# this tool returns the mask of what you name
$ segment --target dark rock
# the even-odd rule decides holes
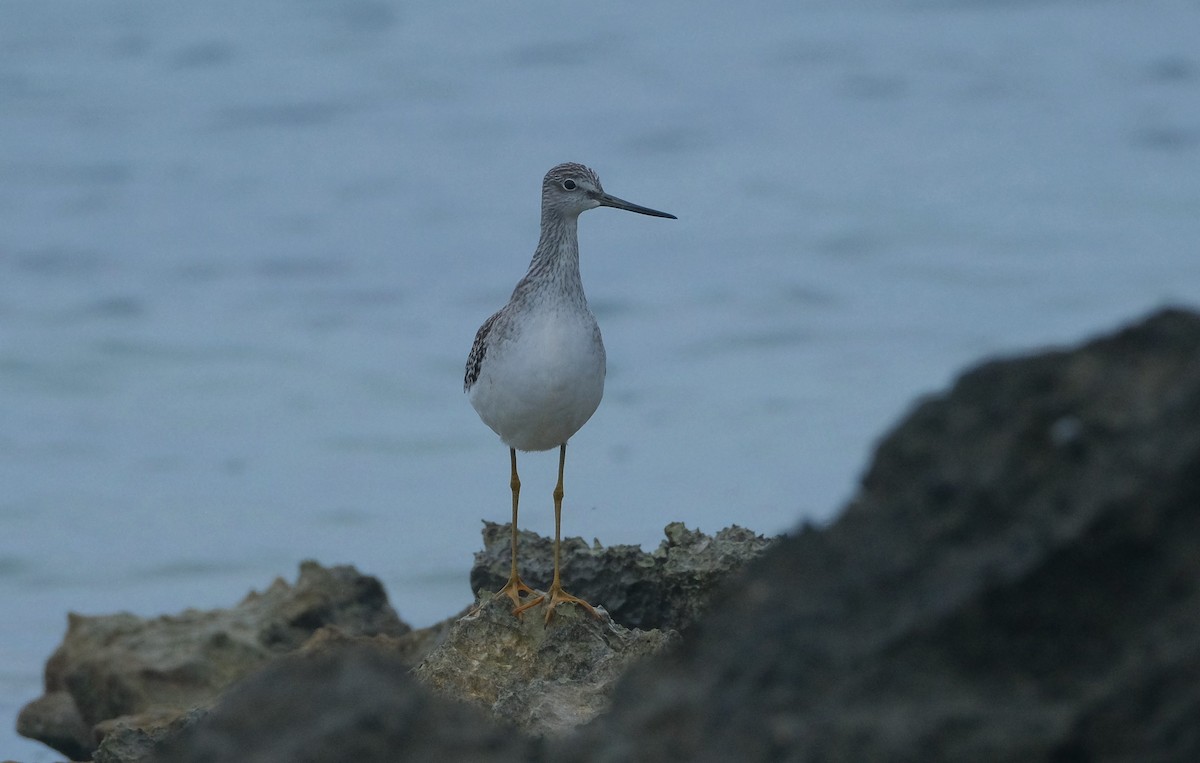
[[[402,636],[411,630],[391,610],[379,581],[360,575],[351,567],[324,568],[312,562],[304,562],[294,587],[279,579],[263,593],[253,593],[231,610],[190,611],[147,620],[128,614],[94,617],[70,614],[65,640],[48,662],[45,677],[46,694],[21,710],[18,733],[39,740],[76,759],[91,755],[106,732],[118,728],[126,735],[137,733],[154,739],[174,728],[175,719],[190,708],[209,704],[226,685],[299,646],[320,627],[334,626],[352,634]],[[120,724],[104,723],[124,718]]]
[[[446,638],[414,671],[417,678],[443,695],[468,701],[490,711],[494,717],[536,735],[563,735],[605,710],[614,682],[631,663],[661,650],[673,641],[675,632],[628,630],[606,617],[595,618],[577,606],[561,604],[547,624],[540,606],[519,617],[512,615],[512,601],[485,594],[477,610],[453,623]]]
[[[590,546],[580,537],[562,539],[562,570],[564,585],[571,593],[605,609],[616,622],[629,628],[682,630],[692,623],[707,607],[718,585],[769,547],[773,541],[736,525],[719,531],[713,536],[687,529],[683,523],[677,521],[665,527],[666,540],[650,554],[633,545],[601,546],[598,542]],[[476,554],[471,576],[472,589],[478,592],[495,592],[506,584],[510,568],[511,546],[510,524],[483,523],[484,549]],[[527,584],[542,591],[549,587],[553,571],[553,541],[528,531],[519,532],[520,573]]]
[[[373,648],[360,646],[285,657],[230,689],[208,715],[191,726],[159,751],[155,763],[208,763],[230,761],[241,763],[374,763],[470,761],[476,763],[536,760],[538,743],[490,722],[475,708],[434,695],[413,681],[407,661]]]
[[[561,760],[936,761],[1200,761],[1200,472],[1200,315],[1166,310],[1141,324],[1076,350],[984,364],[963,376],[949,394],[924,401],[880,446],[859,494],[828,531],[805,530],[782,542],[758,562],[675,655],[635,668],[618,687],[610,713],[549,755]]]

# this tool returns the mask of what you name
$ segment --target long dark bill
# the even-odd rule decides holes
[[[641,206],[632,203],[613,196],[603,192],[596,197],[601,206],[606,206],[633,212],[645,215],[673,219],[677,219],[675,215]]]

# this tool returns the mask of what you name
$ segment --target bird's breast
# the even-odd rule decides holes
[[[494,337],[481,366],[480,375],[470,393],[471,402],[483,420],[510,446],[522,450],[546,450],[565,442],[591,417],[602,398],[606,364],[605,352],[598,327],[590,313],[568,313],[549,310],[525,315],[519,323],[503,327]]]

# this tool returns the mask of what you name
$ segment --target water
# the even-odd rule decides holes
[[[402,617],[421,626],[453,613],[470,598],[466,576],[482,519],[507,519],[508,455],[461,395],[462,366],[478,323],[504,302],[536,245],[541,174],[560,160],[589,163],[614,194],[680,215],[671,223],[598,209],[580,221],[583,276],[610,353],[606,401],[570,446],[564,515],[566,534],[653,546],[672,519],[711,531],[732,523],[778,533],[804,517],[827,520],[850,493],[875,441],[913,402],[980,357],[1079,340],[1166,303],[1196,304],[1200,289],[1200,10],[1194,3],[932,2],[806,4],[644,3],[411,6],[371,0],[192,4],[61,2],[0,5],[0,604],[0,754],[33,763],[56,756],[10,732],[18,707],[39,694],[41,665],[64,633],[66,611],[155,613],[229,605],[310,557],[380,576]],[[525,456],[523,526],[550,534],[555,453]]]

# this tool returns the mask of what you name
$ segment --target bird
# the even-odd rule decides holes
[[[559,604],[572,603],[598,617],[593,605],[563,590],[560,569],[560,551],[563,480],[567,442],[593,415],[602,399],[606,372],[606,354],[599,326],[588,305],[580,274],[577,226],[579,214],[601,206],[662,218],[677,219],[674,215],[637,205],[606,193],[594,171],[579,163],[560,163],[549,170],[542,181],[540,238],[527,270],[514,289],[508,302],[479,327],[466,363],[463,388],[476,412],[510,450],[512,513],[510,578],[494,596],[511,598],[516,616],[544,602],[548,624]],[[517,452],[547,451],[559,449],[557,483],[553,493],[555,524],[552,583],[544,594],[523,583],[518,572],[518,508],[521,483],[517,472]]]

